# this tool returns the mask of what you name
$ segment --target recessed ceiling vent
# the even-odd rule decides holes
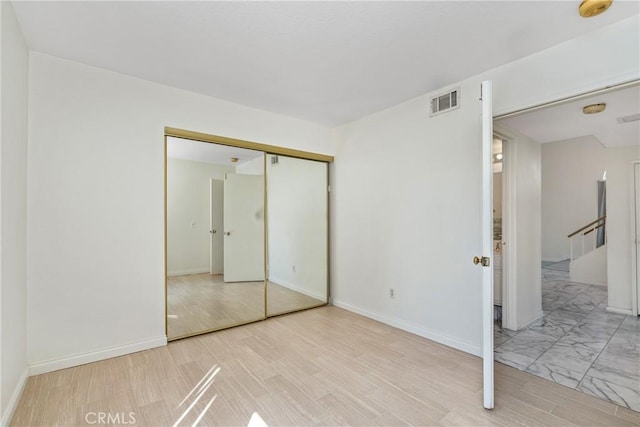
[[[459,88],[452,91],[432,98],[430,104],[430,116],[436,115],[455,109],[459,108],[460,103],[459,96]]]

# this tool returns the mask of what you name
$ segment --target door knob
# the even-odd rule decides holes
[[[473,263],[476,265],[480,264],[484,267],[489,267],[490,265],[490,258],[488,257],[481,257],[475,256],[473,259]]]
[[[225,232],[223,233],[227,236],[230,236],[232,234],[229,232]]]
[[[211,235],[212,234],[216,234],[217,231],[215,230],[210,230]]]

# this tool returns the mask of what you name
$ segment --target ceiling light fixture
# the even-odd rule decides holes
[[[606,103],[599,103],[597,104],[591,104],[584,107],[583,108],[583,113],[586,114],[594,114],[599,113],[605,110],[606,106]]]
[[[581,17],[587,18],[596,16],[606,11],[611,5],[613,0],[584,0],[579,7],[579,13]]]
[[[498,160],[502,160],[503,158],[503,154],[501,153],[497,153],[496,155],[496,159]]]

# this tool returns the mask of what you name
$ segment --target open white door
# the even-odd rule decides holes
[[[493,178],[493,158],[492,154],[493,136],[492,85],[492,81],[484,81],[481,88],[482,112],[482,251],[483,255],[474,259],[475,263],[482,266],[482,306],[483,346],[483,404],[485,409],[492,409],[494,405],[494,351],[493,340],[494,336],[493,327],[493,264],[491,257],[493,250],[493,202],[492,198]]]
[[[210,274],[223,274],[223,181],[218,179],[211,179],[210,182]]]
[[[635,236],[633,236],[634,244],[634,253],[631,255],[635,257],[634,269],[635,267],[635,283],[631,283],[635,288],[635,303],[632,312],[635,316],[639,315],[640,309],[640,163],[634,163],[634,184],[635,214],[634,218],[635,224]]]
[[[229,173],[225,175],[223,203],[224,209],[224,282],[264,281],[264,177],[260,175],[242,175]]]

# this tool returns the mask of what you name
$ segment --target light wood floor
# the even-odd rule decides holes
[[[168,339],[191,335],[198,332],[238,325],[265,318],[265,292],[264,282],[245,282],[225,283],[222,276],[205,273],[189,275],[169,277],[167,282],[168,310]],[[269,281],[267,288],[268,303],[267,310],[269,316],[321,305],[323,302]]]
[[[191,425],[201,416],[200,425],[245,426],[255,412],[270,426],[347,425],[355,426],[436,425],[546,425],[640,425],[640,414],[596,398],[500,364],[496,364],[496,408],[491,411],[482,409],[481,359],[334,307],[322,307],[218,332],[173,342],[167,346],[30,378],[12,421],[12,426],[85,425],[85,414],[92,412],[134,413],[137,426],[171,426],[186,412],[179,425]],[[201,398],[192,406],[197,394]]]

